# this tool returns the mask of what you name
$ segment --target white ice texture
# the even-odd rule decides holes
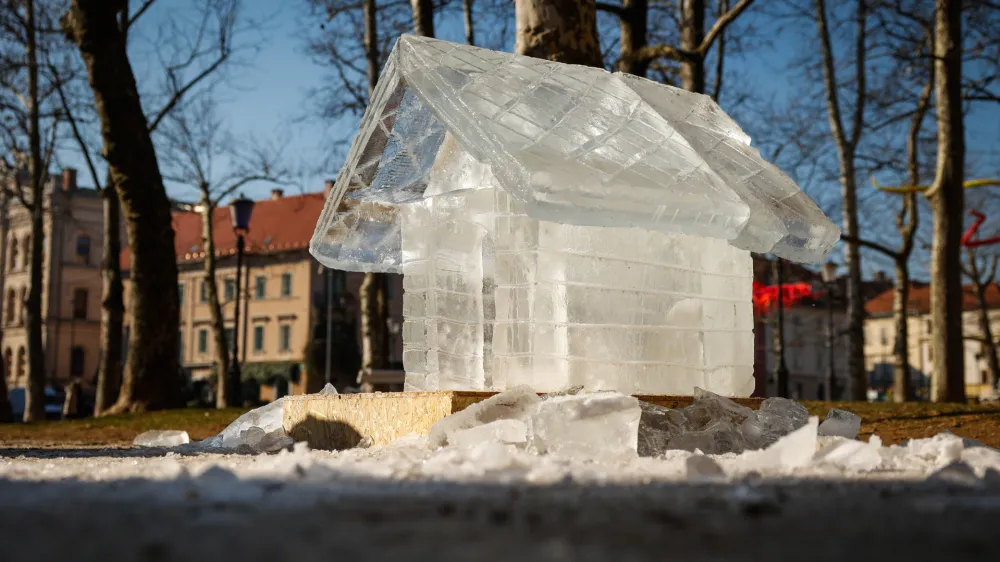
[[[133,446],[144,447],[173,447],[188,444],[190,440],[188,433],[182,430],[149,430],[138,435],[133,442]]]
[[[279,450],[292,445],[292,440],[286,433],[283,427],[283,407],[286,399],[282,398],[244,414],[238,418],[228,426],[219,434],[199,443],[201,446],[211,449],[235,449],[246,448],[253,452],[261,453]]]
[[[819,427],[819,435],[824,436],[837,436],[852,439],[856,438],[861,425],[861,417],[855,414],[844,410],[834,408],[829,411],[824,420]]]
[[[423,37],[403,35],[392,50],[344,166],[330,194],[309,248],[325,266],[354,271],[384,271],[404,274],[404,361],[407,390],[470,389],[502,390],[523,384],[547,393],[571,386],[626,393],[691,394],[695,385],[725,395],[747,396],[752,390],[751,251],[768,252],[796,261],[819,262],[839,238],[839,231],[791,179],[761,157],[742,130],[710,98],[624,74],[502,53]]]

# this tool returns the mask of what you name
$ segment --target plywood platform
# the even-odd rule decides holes
[[[368,438],[372,445],[387,445],[407,434],[427,435],[432,425],[446,416],[493,396],[494,392],[448,391],[429,392],[401,392],[361,394],[292,396],[287,398],[284,409],[284,428],[295,441],[306,441],[313,449],[344,449],[354,447],[363,439]],[[682,408],[693,402],[691,396],[636,395],[637,399],[670,408]],[[739,399],[735,402],[754,408],[759,407],[760,399],[753,398]]]

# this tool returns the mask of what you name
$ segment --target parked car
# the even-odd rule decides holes
[[[62,415],[63,405],[65,397],[63,392],[51,386],[45,386],[45,403],[44,408],[46,419],[51,420],[56,420],[61,419]],[[10,389],[9,396],[12,410],[11,421],[19,422],[23,421],[24,414],[26,406],[26,389],[22,387]]]

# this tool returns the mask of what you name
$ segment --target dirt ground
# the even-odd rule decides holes
[[[187,409],[170,411],[106,417],[102,418],[26,424],[0,424],[0,447],[40,447],[63,446],[83,447],[112,446],[129,446],[136,435],[150,429],[170,429],[187,430],[192,440],[200,440],[218,433],[244,411],[236,409],[220,410]],[[1000,448],[1000,405],[916,403],[901,404],[885,403],[849,403],[803,402],[812,413],[823,418],[829,409],[836,407],[854,412],[863,417],[861,437],[865,439],[872,434],[878,434],[886,445],[903,442],[909,439],[929,437],[946,430],[961,436],[977,440],[991,447]]]

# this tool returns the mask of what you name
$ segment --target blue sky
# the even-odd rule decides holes
[[[257,45],[256,55],[244,57],[243,63],[229,70],[225,82],[217,89],[223,119],[235,135],[269,139],[281,144],[284,156],[312,168],[297,179],[295,190],[319,191],[326,177],[334,177],[343,163],[337,158],[328,159],[331,138],[352,138],[356,122],[333,125],[318,119],[309,93],[317,88],[337,87],[336,82],[327,82],[328,71],[315,63],[305,51],[305,39],[308,33],[317,31],[322,21],[309,15],[303,0],[245,0],[245,17],[261,23],[245,39]],[[738,91],[752,93],[755,103],[768,103],[779,109],[800,93],[801,84],[797,74],[788,68],[789,62],[804,49],[813,49],[814,28],[788,25],[771,31],[760,13],[752,15],[744,23],[764,29],[750,50],[727,57],[726,83],[733,89],[724,91],[721,104],[739,120],[752,119],[753,103],[730,107]],[[980,175],[1000,175],[1000,104],[983,105],[976,109],[966,122],[969,156]],[[155,42],[148,39],[163,22],[184,11],[191,0],[172,0],[158,4],[142,21],[146,42],[133,51],[132,58],[139,81],[153,79],[161,67],[152,54],[156,49]],[[436,19],[438,37],[462,42],[461,18],[453,11]],[[814,197],[830,195],[836,201],[839,188],[835,180],[818,178],[807,188]],[[248,185],[244,193],[255,198],[265,198],[271,185]],[[66,152],[60,155],[60,163],[85,169],[77,154]],[[191,191],[169,186],[172,196],[190,199]],[[761,124],[742,124],[754,135],[759,135]],[[815,126],[827,132],[826,117],[823,113]],[[891,182],[894,178],[889,174],[882,181]],[[831,210],[834,220],[839,212]]]

